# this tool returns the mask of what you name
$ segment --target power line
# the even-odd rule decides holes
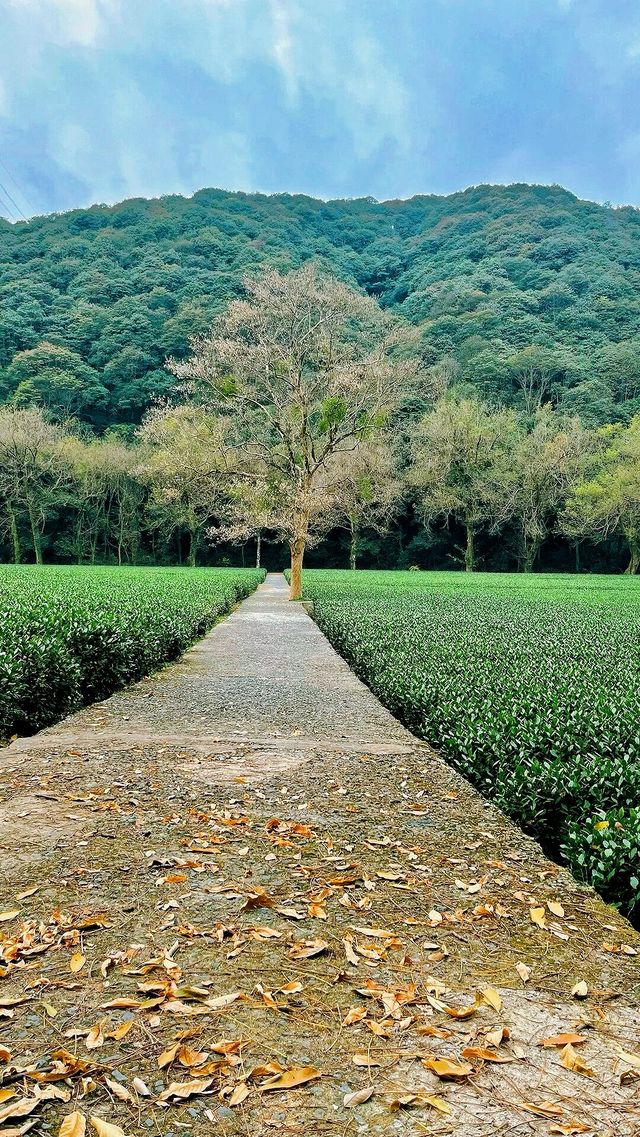
[[[15,178],[2,159],[0,157],[0,165],[11,180],[26,204],[28,209],[32,208],[26,196],[18,184]],[[0,188],[2,188],[5,195],[13,205],[15,209],[25,221],[29,220],[13,197],[2,183],[0,183]]]
[[[15,218],[11,215],[13,211],[11,206],[8,202],[8,200],[3,200],[2,193],[6,194],[6,189],[5,191],[1,182],[0,185],[0,206],[7,215],[5,219],[12,222],[20,218]]]

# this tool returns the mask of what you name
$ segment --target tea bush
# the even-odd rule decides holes
[[[204,633],[239,600],[250,593],[265,576],[260,569],[185,569],[0,566],[0,738],[37,731],[90,701],[98,700],[176,657]]]
[[[543,576],[520,577],[509,574],[334,572],[307,572],[304,591],[314,602],[316,620],[336,648],[387,707],[415,733],[432,744],[451,763],[555,855],[564,858],[578,877],[590,881],[607,898],[629,913],[640,898],[638,883],[640,850],[640,580],[634,578]],[[609,824],[593,828],[599,818]]]

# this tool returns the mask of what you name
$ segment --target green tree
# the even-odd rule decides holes
[[[409,477],[422,516],[427,524],[439,518],[453,519],[463,526],[466,536],[463,554],[465,570],[471,573],[475,566],[475,539],[479,530],[493,522],[500,509],[504,490],[500,474],[506,449],[514,433],[515,421],[513,413],[507,410],[492,410],[474,399],[451,397],[442,399],[420,424],[414,436],[412,462]]]
[[[640,572],[640,414],[633,418],[628,427],[609,425],[599,432],[600,448],[592,461],[590,473],[574,486],[567,501],[562,523],[564,532],[571,536],[590,537],[599,540],[619,531],[625,537],[629,551],[629,561],[624,573],[633,574]]]

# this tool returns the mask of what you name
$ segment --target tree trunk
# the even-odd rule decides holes
[[[468,525],[466,527],[466,542],[464,563],[465,563],[465,572],[474,572],[474,531],[472,526]]]
[[[13,562],[18,565],[21,560],[21,553],[20,540],[16,518],[11,502],[7,502],[7,510],[12,547],[13,555]]]
[[[580,546],[580,542],[576,541],[574,546],[575,552],[575,570],[576,574],[581,573],[581,565]]]
[[[352,571],[356,569],[357,565],[357,558],[359,538],[359,527],[357,521],[352,517],[349,519],[350,523],[350,538],[349,561],[349,566]]]
[[[261,567],[261,530],[258,529],[256,537],[256,567],[259,568]]]
[[[189,534],[189,542],[188,563],[189,567],[196,567],[196,562],[198,546],[198,535],[196,531],[190,529]]]
[[[302,593],[302,570],[305,547],[305,542],[304,538],[296,538],[290,542],[291,560],[290,593],[289,600],[297,600],[301,599]]]
[[[43,564],[41,537],[39,528],[35,514],[32,498],[28,494],[27,499],[28,512],[31,530],[34,550],[37,565]]]
[[[540,541],[535,540],[525,544],[525,547],[523,561],[523,573],[531,573],[533,569],[540,547]]]
[[[640,572],[640,534],[636,535],[631,535],[627,534],[627,540],[629,545],[630,555],[630,559],[629,563],[624,571],[624,575],[633,575]]]

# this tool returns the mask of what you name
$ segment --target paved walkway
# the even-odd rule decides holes
[[[2,752],[0,759],[0,1082],[16,1089],[16,1098],[0,1101],[0,1116],[24,1097],[23,1114],[5,1116],[13,1132],[36,1117],[54,1129],[73,1108],[120,1126],[125,1134],[460,1134],[598,1133],[614,1136],[640,1133],[637,936],[625,921],[542,856],[539,849],[394,720],[338,657],[301,606],[288,604],[284,578],[274,575],[177,665]],[[576,1035],[568,1049],[540,1042],[562,1034]],[[33,1100],[36,1086],[69,1099]],[[3,1046],[12,1054],[2,1076]]]

